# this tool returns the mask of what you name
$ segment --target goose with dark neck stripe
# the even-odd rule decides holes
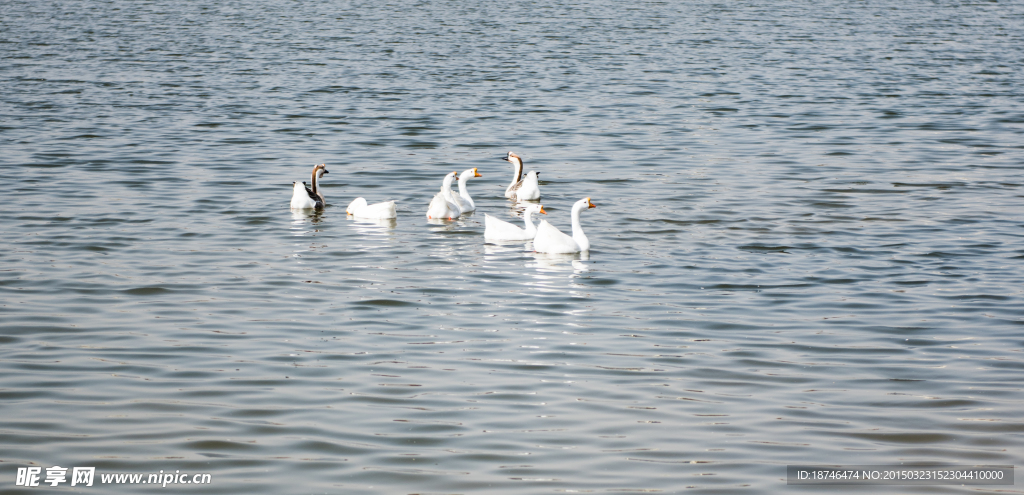
[[[325,199],[319,188],[318,181],[322,176],[328,173],[325,164],[318,164],[313,169],[311,176],[312,188],[304,182],[293,182],[293,195],[289,206],[294,209],[322,209],[325,204]]]
[[[515,168],[512,183],[506,188],[505,197],[516,201],[535,201],[540,199],[539,182],[539,172],[531,171],[523,179],[523,169],[524,165],[522,159],[513,152],[509,151],[503,159],[512,163]]]

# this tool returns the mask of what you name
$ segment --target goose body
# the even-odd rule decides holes
[[[539,172],[532,171],[523,179],[523,162],[521,158],[513,152],[509,151],[503,159],[513,164],[514,168],[514,175],[512,181],[505,191],[505,197],[518,201],[534,201],[540,199],[539,182],[538,183]]]
[[[461,216],[461,210],[455,202],[451,188],[451,184],[457,176],[457,172],[451,172],[445,176],[441,189],[434,197],[430,203],[426,215],[428,219],[445,219],[452,220]]]
[[[290,204],[290,208],[295,209],[300,209],[323,208],[323,201],[319,196],[315,195],[306,183],[304,181],[300,182],[293,182],[293,195]]]
[[[521,228],[508,222],[492,217],[485,213],[485,229],[484,236],[486,241],[520,241],[533,240],[537,232],[537,228],[533,223],[531,217],[532,213],[539,213],[546,214],[542,205],[536,204],[531,204],[524,211],[524,220],[525,228]]]
[[[479,177],[483,176],[477,172],[477,167],[464,171],[458,180],[459,194],[453,194],[453,198],[463,214],[475,211],[476,209],[475,203],[469,194],[466,184],[471,178]]]
[[[583,209],[596,207],[587,197],[576,202],[572,209],[571,215],[573,236],[568,236],[560,231],[545,220],[540,221],[533,244],[535,251],[542,253],[551,253],[568,254],[589,251],[590,244],[580,225],[580,213]]]
[[[293,195],[289,206],[294,209],[305,209],[309,208],[322,209],[325,204],[325,199],[323,195],[319,190],[318,179],[328,173],[325,164],[319,164],[314,167],[311,178],[312,187],[308,186],[305,182],[293,182]]]
[[[364,198],[360,197],[352,201],[347,208],[347,214],[360,218],[377,219],[393,219],[397,217],[396,206],[395,200],[368,205]]]

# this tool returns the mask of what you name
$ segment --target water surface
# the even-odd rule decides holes
[[[98,473],[211,472],[213,484],[172,487],[188,493],[551,493],[580,492],[815,493],[821,489],[785,486],[786,464],[1023,464],[1024,238],[1024,6],[1019,2],[618,2],[590,0],[563,5],[523,2],[284,2],[243,0],[220,3],[11,0],[0,7],[0,343],[0,474],[7,491],[19,466],[95,466]],[[582,220],[593,247],[588,256],[538,256],[525,243],[485,244],[483,213],[513,221],[517,213],[502,195],[513,171],[501,157],[511,149],[539,172],[547,219],[567,232],[571,203],[588,195],[596,205]],[[444,174],[475,167],[484,176],[469,183],[479,212],[454,222],[430,224],[423,215]],[[291,182],[306,179],[314,163],[327,163],[322,213],[289,212]],[[344,208],[355,197],[398,200],[399,218],[392,225],[352,221]],[[896,487],[900,493],[994,493],[1015,487]],[[84,488],[134,493],[139,486]]]

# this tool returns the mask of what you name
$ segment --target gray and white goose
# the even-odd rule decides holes
[[[312,188],[304,182],[293,182],[293,195],[291,200],[290,207],[294,209],[306,209],[310,208],[321,209],[325,206],[325,199],[318,186],[318,179],[328,173],[325,164],[318,164],[313,169],[311,176]]]
[[[535,201],[540,199],[539,182],[539,172],[533,171],[529,172],[525,178],[523,178],[523,162],[521,158],[510,150],[503,159],[513,164],[515,168],[513,180],[507,188],[505,192],[505,197],[517,201]]]

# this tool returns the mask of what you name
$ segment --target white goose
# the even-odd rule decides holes
[[[569,237],[543,219],[540,223],[533,244],[536,252],[545,253],[555,253],[568,254],[589,251],[590,244],[580,225],[580,213],[583,209],[596,207],[588,197],[578,201],[573,205],[571,213],[572,229],[573,235]]]
[[[328,173],[325,164],[318,164],[313,168],[311,180],[312,187],[307,186],[305,182],[293,182],[293,195],[289,206],[294,209],[304,209],[309,208],[322,209],[325,203],[325,199],[319,189],[318,182],[319,178]]]
[[[455,202],[462,212],[463,213],[467,213],[475,211],[476,209],[475,203],[468,193],[467,184],[469,179],[483,176],[477,172],[477,168],[473,168],[467,170],[462,173],[461,177],[458,178],[459,194],[453,196]]]
[[[347,214],[357,218],[378,219],[392,219],[397,218],[396,205],[395,201],[380,202],[369,206],[364,198],[360,197],[352,201],[347,208]]]
[[[484,236],[486,241],[521,241],[532,240],[537,233],[537,229],[530,216],[535,213],[547,214],[542,205],[536,204],[529,204],[524,211],[524,218],[525,229],[517,226],[505,221],[492,217],[485,213],[485,229]]]
[[[461,210],[455,202],[451,188],[452,181],[457,178],[457,172],[451,172],[445,176],[440,192],[437,193],[429,204],[426,215],[428,219],[445,219],[452,220],[461,216]]]
[[[526,178],[522,178],[523,170],[523,162],[521,158],[510,150],[503,159],[513,164],[515,168],[513,180],[507,188],[504,196],[515,201],[534,201],[540,199],[539,182],[539,172],[532,171],[527,174]]]

